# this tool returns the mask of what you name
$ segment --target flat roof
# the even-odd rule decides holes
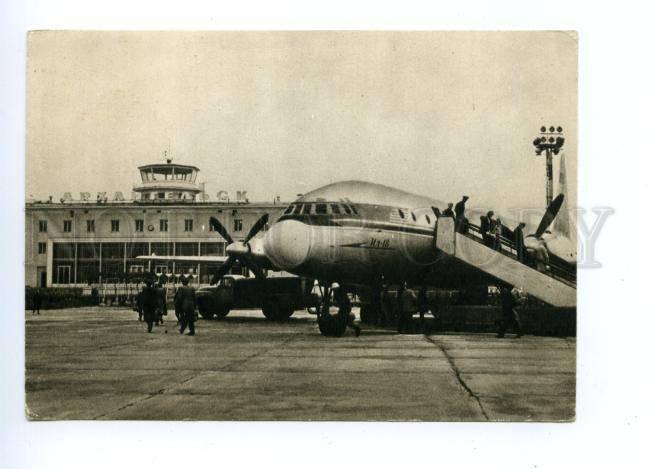
[[[151,170],[155,171],[162,174],[169,173],[169,174],[173,171],[187,172],[196,171],[200,171],[198,167],[190,165],[186,165],[171,163],[158,163],[154,164],[150,164],[137,167],[140,171]]]

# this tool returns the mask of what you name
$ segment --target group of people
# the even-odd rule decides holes
[[[147,326],[147,331],[151,333],[154,325],[164,324],[164,318],[167,314],[167,310],[166,293],[161,283],[156,285],[155,280],[155,275],[151,274],[145,276],[144,281],[145,285],[142,290],[138,293],[136,301],[136,309],[139,315],[139,322],[143,319]],[[190,336],[195,335],[195,324],[196,316],[195,307],[196,303],[195,296],[195,289],[188,285],[189,281],[188,277],[182,277],[181,281],[182,285],[177,289],[174,299],[175,312],[180,333],[183,334],[188,326]]]
[[[523,230],[526,225],[524,222],[520,222],[516,228],[512,231],[502,223],[499,218],[494,219],[494,213],[491,209],[485,216],[480,216],[480,231],[484,244],[498,251],[501,250],[502,239],[507,239],[512,245],[515,250],[517,258],[520,262],[526,262],[526,248],[524,240],[524,234]]]
[[[412,317],[418,314],[420,319],[420,329],[422,333],[426,333],[424,317],[427,313],[431,312],[434,305],[429,301],[426,286],[422,287],[418,294],[405,283],[397,291],[397,327],[398,333],[403,333]],[[499,286],[501,305],[501,315],[497,337],[502,339],[511,327],[517,338],[522,337],[522,328],[519,315],[519,308],[526,302],[526,293],[520,288],[503,284]],[[388,293],[385,287],[381,300],[381,309],[383,313],[388,310]]]

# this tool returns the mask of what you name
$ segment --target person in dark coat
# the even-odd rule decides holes
[[[155,278],[155,274],[150,274],[144,278],[145,285],[139,295],[144,318],[147,325],[148,332],[151,333],[157,316],[159,302],[158,300],[159,296],[156,287],[154,286]]]
[[[35,288],[32,293],[32,314],[35,314],[40,315],[40,310],[42,303],[42,296],[40,290],[37,288]]]
[[[516,335],[516,339],[522,336],[521,330],[521,326],[518,312],[516,308],[517,302],[513,292],[513,288],[507,285],[499,286],[502,312],[502,316],[499,330],[497,336],[499,338],[504,338],[505,333],[509,328],[512,323],[513,327],[513,331]]]
[[[526,249],[524,241],[524,235],[523,228],[525,227],[525,223],[521,222],[515,229],[513,232],[512,237],[513,246],[515,247],[518,261],[525,263],[526,259],[525,257],[526,253]]]
[[[142,295],[142,292],[140,290],[135,296],[135,309],[138,313],[138,321],[142,322],[143,318]]]
[[[407,325],[413,314],[417,312],[417,306],[418,300],[416,294],[412,289],[408,288],[406,281],[399,290],[398,295],[398,322],[397,327],[398,333],[403,333]]]
[[[465,235],[468,231],[468,221],[465,215],[465,205],[470,196],[463,195],[462,200],[455,204],[456,224],[456,231]]]
[[[188,326],[190,336],[195,335],[195,306],[196,304],[195,289],[188,285],[189,279],[183,276],[181,279],[182,284],[178,289],[175,296],[174,301],[176,313],[179,317],[181,326],[179,331],[182,335]]]
[[[166,289],[165,291],[162,275],[159,280],[158,284],[156,288],[158,306],[157,304],[157,313],[155,323],[156,326],[160,324],[164,324],[164,318],[167,314]]]
[[[494,211],[488,211],[486,216],[480,216],[480,233],[482,236],[485,245],[489,247],[493,247],[493,237],[490,233],[494,230],[495,222],[493,219]]]

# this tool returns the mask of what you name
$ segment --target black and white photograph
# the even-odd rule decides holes
[[[572,31],[460,32],[367,31],[42,31],[28,34],[25,211],[25,413],[28,420],[571,422],[576,418],[577,262],[582,261],[577,229],[578,105],[578,34]]]

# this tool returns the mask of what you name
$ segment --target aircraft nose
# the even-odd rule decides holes
[[[272,226],[266,235],[264,246],[267,254],[274,265],[284,270],[288,270],[293,269],[303,264],[307,259],[309,255],[311,246],[311,231],[307,225],[301,222],[293,220],[285,220],[277,223]]]

